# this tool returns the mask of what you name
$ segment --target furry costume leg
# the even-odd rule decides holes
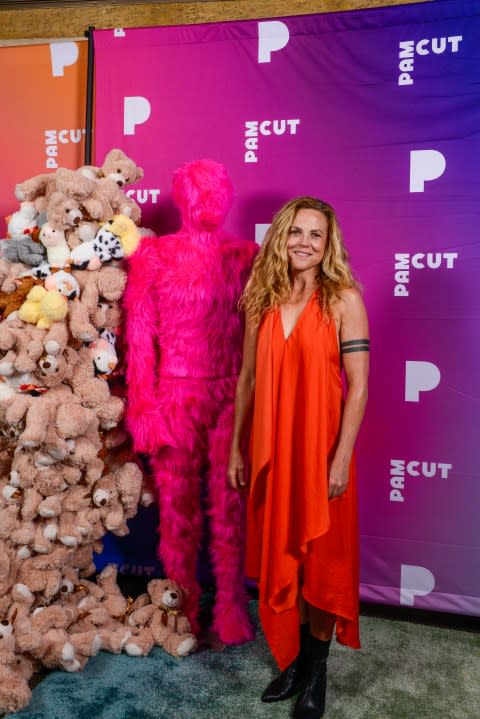
[[[198,608],[200,593],[200,587],[196,580],[196,565],[202,530],[202,517],[200,503],[200,481],[199,476],[201,464],[200,451],[191,453],[183,450],[166,447],[152,459],[160,511],[160,533],[159,556],[163,564],[166,575],[184,587],[188,593],[185,605],[185,612],[191,624],[193,633],[198,633]]]
[[[245,519],[245,497],[228,485],[227,470],[233,423],[233,405],[229,404],[227,408],[220,416],[216,426],[209,434],[209,451],[210,469],[208,481],[210,530],[210,553],[216,581],[217,589],[214,611],[213,629],[217,632],[221,640],[228,644],[236,644],[254,639],[254,631],[249,617],[247,605],[248,597],[244,587]]]

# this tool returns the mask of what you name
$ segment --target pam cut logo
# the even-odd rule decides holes
[[[449,463],[413,460],[409,461],[402,459],[392,459],[390,463],[390,501],[403,503],[405,499],[405,495],[406,479],[413,478],[425,479],[432,478],[445,480],[449,478],[449,474],[452,469],[452,464]]]
[[[458,258],[458,252],[419,252],[415,253],[396,253],[394,263],[395,274],[394,297],[409,297],[409,286],[412,270],[434,270],[442,268],[449,270],[455,268],[455,262]]]
[[[65,145],[70,143],[79,144],[83,139],[86,132],[85,128],[78,128],[76,129],[45,130],[45,152],[46,156],[45,165],[46,169],[57,169],[59,166],[57,158],[59,154],[59,145]]]
[[[158,204],[158,199],[161,193],[161,189],[147,189],[143,188],[141,189],[133,189],[127,190],[125,194],[129,197],[134,199],[137,203],[142,205],[147,204]]]
[[[425,56],[430,54],[439,55],[446,52],[455,53],[459,52],[459,45],[463,38],[461,35],[425,38],[418,41],[410,40],[399,42],[399,67],[400,73],[398,79],[398,86],[412,85],[414,82],[413,74],[415,67],[415,56]]]
[[[293,135],[297,135],[297,129],[301,122],[299,118],[289,119],[254,121],[245,121],[245,139],[244,144],[245,148],[244,163],[258,163],[259,136],[272,136]]]

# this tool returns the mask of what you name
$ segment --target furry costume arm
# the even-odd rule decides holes
[[[155,396],[158,349],[155,342],[156,328],[156,318],[155,295],[157,255],[155,245],[157,238],[144,238],[136,252],[130,257],[127,285],[123,300],[125,309],[127,350],[127,405],[126,424],[133,438],[135,451],[154,454],[162,444],[170,444],[172,439],[159,412]]]

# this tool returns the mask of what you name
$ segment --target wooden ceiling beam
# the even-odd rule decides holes
[[[33,39],[72,38],[82,37],[89,26],[98,28],[157,26],[189,24],[329,12],[396,5],[409,4],[412,0],[264,0],[260,3],[256,0],[209,0],[193,2],[156,2],[124,3],[90,2],[83,4],[75,2],[67,6],[21,8],[12,10],[0,8],[0,40],[8,41]]]

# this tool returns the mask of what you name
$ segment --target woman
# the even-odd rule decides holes
[[[325,711],[326,661],[334,629],[339,642],[358,649],[358,533],[353,448],[366,406],[369,344],[367,316],[361,295],[353,278],[334,211],[329,205],[312,197],[301,197],[288,202],[276,215],[258,255],[242,298],[246,319],[243,362],[236,390],[235,423],[228,472],[230,484],[239,491],[248,488],[243,459],[243,440],[254,400],[251,442],[252,462],[248,512],[247,575],[259,580],[259,610],[267,641],[282,672],[265,690],[261,699],[266,702],[281,701],[299,692],[294,711],[295,719],[320,719]],[[343,400],[341,367],[347,378],[347,394]]]

